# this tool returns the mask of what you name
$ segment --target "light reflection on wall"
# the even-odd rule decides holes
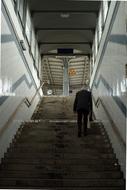
[[[127,91],[127,80],[125,79],[123,79],[120,83],[118,79],[117,82],[116,87],[114,84],[113,92],[113,96],[120,96],[124,95]]]
[[[120,96],[120,88],[119,81],[117,79],[116,91],[115,96]]]
[[[12,80],[7,77],[1,77],[0,82],[0,96],[15,96],[15,93],[12,92]]]
[[[127,92],[127,79],[123,79],[123,81],[121,81],[121,92],[123,93]]]

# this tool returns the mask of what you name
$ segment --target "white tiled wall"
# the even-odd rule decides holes
[[[0,100],[3,96],[1,87],[8,88],[9,97],[5,101],[1,101],[0,110],[0,159],[3,157],[6,150],[12,140],[13,137],[20,125],[22,121],[28,120],[30,119],[37,104],[41,97],[42,93],[41,91],[36,97],[32,105],[28,108],[24,102],[17,111],[12,121],[7,124],[10,117],[15,111],[20,102],[26,97],[31,100],[35,93],[37,88],[40,86],[40,82],[37,76],[37,73],[33,66],[33,60],[29,53],[28,45],[23,37],[19,23],[15,14],[14,9],[12,5],[12,1],[5,1],[5,6],[2,6],[1,23],[1,33],[2,37],[1,52],[1,70],[0,81],[3,83],[0,83]],[[24,42],[26,47],[26,51],[23,51],[19,43],[20,40],[24,40]],[[11,87],[9,90],[9,86],[16,86],[15,90],[12,95]],[[7,92],[4,96],[8,95]],[[8,9],[6,11],[5,7]]]
[[[124,142],[126,142],[126,119],[127,115],[123,111],[122,112],[123,108],[127,107],[127,85],[125,77],[125,65],[127,62],[127,6],[127,2],[123,1],[121,1],[116,9],[113,9],[117,12],[110,24],[111,25],[112,25],[111,31],[107,34],[107,42],[106,47],[100,60],[97,60],[101,62],[99,62],[97,70],[96,74],[94,77],[94,82],[92,87],[93,96],[94,96],[97,101],[98,96],[99,97],[101,98],[107,110],[119,132]],[[121,143],[118,137],[114,132],[112,128],[111,124],[103,108],[104,107],[100,104],[98,108],[94,106],[94,111],[97,118],[98,119],[103,121],[105,128],[106,128],[114,148],[116,155],[119,160],[122,169],[125,175],[125,161],[126,163],[125,154],[125,147]],[[101,79],[103,78],[107,85],[104,85],[104,81],[99,79],[101,75]],[[118,104],[116,100],[115,97],[117,98],[118,102]],[[98,84],[97,87],[94,83]],[[121,104],[122,109],[119,105],[119,104]],[[100,82],[98,83],[98,79]],[[106,21],[109,22],[109,20]]]

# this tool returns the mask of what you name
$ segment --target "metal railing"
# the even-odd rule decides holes
[[[43,87],[44,83],[44,81],[37,90],[35,94],[34,95],[30,101],[28,97],[25,97],[24,99],[24,103],[28,106],[26,107],[30,107],[32,104],[36,96],[41,88]]]
[[[8,127],[10,123],[14,120],[14,118],[21,107],[21,106],[24,102],[27,106],[28,107],[30,107],[32,104],[36,96],[41,88],[43,87],[44,83],[44,81],[37,90],[35,94],[34,95],[30,101],[27,97],[23,98],[14,111],[9,118],[5,124],[0,130],[0,137]]]

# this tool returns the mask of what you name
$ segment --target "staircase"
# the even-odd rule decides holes
[[[5,156],[0,167],[0,188],[14,189],[25,188],[33,189],[38,188],[48,190],[120,190],[125,190],[125,184],[122,173],[119,165],[114,153],[107,135],[104,129],[100,123],[92,123],[90,128],[88,130],[88,135],[82,138],[77,137],[77,127],[72,109],[73,99],[70,97],[66,98],[60,97],[45,97],[39,105],[33,116],[31,121],[25,123],[21,126]]]

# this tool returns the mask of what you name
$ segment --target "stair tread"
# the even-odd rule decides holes
[[[120,179],[122,176],[121,172],[117,171],[112,171],[114,172],[110,171],[110,172],[105,171],[101,172],[102,171],[96,172],[83,172],[84,171],[80,172],[66,173],[64,171],[62,174],[62,178],[65,179],[71,178],[74,179],[105,179],[105,178],[108,179]],[[9,171],[1,171],[0,176],[0,178],[11,178],[9,177],[14,178],[14,177],[27,178],[39,178],[41,176],[43,179],[48,178],[54,179],[59,178],[60,174],[61,173],[56,172],[55,174],[55,171],[51,172],[45,173],[42,171],[38,172],[34,171],[32,174],[32,172],[27,170],[28,171],[22,171],[18,172],[13,170],[12,171],[8,170]]]
[[[73,187],[88,187],[86,186],[93,187],[116,187],[116,186],[120,187],[124,185],[124,180],[120,179],[98,179],[100,180],[92,179],[74,179],[76,180],[70,179],[37,179],[32,179],[31,181],[31,178],[27,179],[26,178],[22,179],[17,178],[13,179],[15,178],[2,178],[1,182],[0,180],[0,185],[5,184],[19,185],[23,186],[25,185],[27,186],[32,185],[33,187],[37,187],[41,186],[46,187],[64,187],[68,186]]]
[[[27,153],[32,153],[30,154],[36,153],[34,154],[39,153],[49,153],[53,154],[53,152],[55,152],[63,154],[81,154],[81,152],[85,154],[94,155],[92,154],[96,155],[101,153],[103,154],[107,153],[105,154],[113,154],[113,153],[112,149],[89,149],[91,148],[83,149],[79,147],[76,151],[75,151],[74,147],[69,149],[69,148],[58,147],[42,148],[44,147],[40,148],[23,148],[25,147],[21,148],[16,147],[12,148],[11,148],[9,152],[13,152],[17,153],[19,152],[26,153],[27,150]]]
[[[46,172],[51,170],[52,171],[56,169],[56,170],[65,171],[63,170],[67,171],[71,171],[71,172],[75,171],[79,172],[77,171],[110,171],[119,170],[119,167],[117,166],[105,165],[101,165],[101,166],[96,164],[90,165],[91,164],[87,165],[64,165],[66,164],[60,165],[62,164],[56,165],[58,164],[54,165],[54,164],[52,165],[38,164],[39,165],[35,164],[37,165],[29,164],[30,165],[26,164],[5,164],[7,165],[2,165],[1,167],[7,170],[21,170],[25,171],[27,170],[31,171],[38,170],[36,171],[41,170],[42,170]]]
[[[6,159],[5,158],[3,163],[12,163],[19,164],[17,163],[28,164],[38,164],[42,163],[49,164],[53,164],[57,162],[57,163],[64,164],[70,164],[72,165],[77,164],[81,165],[92,164],[98,164],[99,161],[99,164],[103,164],[104,166],[104,164],[113,165],[118,165],[118,164],[117,160],[111,159],[107,160],[106,158],[105,160],[99,159],[74,159],[76,158],[70,159],[62,159],[64,160],[60,159],[62,160],[56,159],[39,159],[37,158],[32,160],[30,159],[19,159],[21,158],[17,159],[14,159],[10,157],[11,158]]]
[[[115,158],[115,156],[112,152],[112,154],[101,154],[103,153],[99,154],[100,153],[96,154],[82,155],[79,153],[75,154],[77,153],[71,154],[73,153],[63,153],[65,154],[58,152],[54,152],[54,154],[50,154],[49,152],[32,154],[33,153],[28,152],[24,153],[18,152],[15,154],[12,152],[10,153],[8,154],[10,155],[6,155],[6,157],[19,158],[30,158],[32,159],[37,157],[40,158],[44,159],[43,158],[47,159],[52,158],[52,159],[54,158],[58,158],[56,157],[60,158],[69,159],[73,159],[73,157],[78,158],[90,159],[95,158],[97,159],[102,158],[102,159],[105,158]]]

